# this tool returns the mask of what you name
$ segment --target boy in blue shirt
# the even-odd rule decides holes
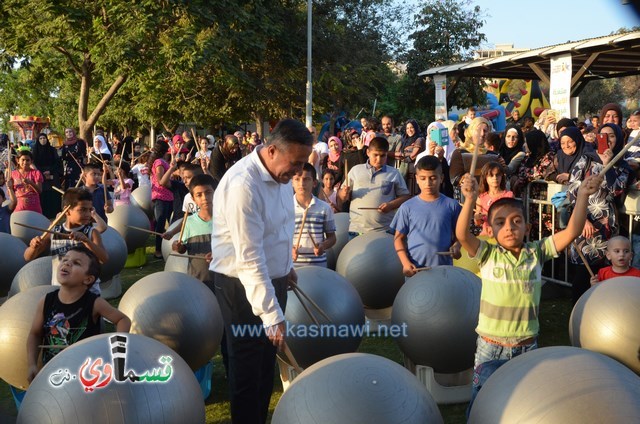
[[[109,193],[105,194],[105,185],[108,173],[108,165],[104,164],[103,167],[95,163],[90,163],[84,166],[82,176],[84,183],[84,187],[92,196],[92,202],[95,212],[106,222],[108,222],[107,214],[113,212],[113,204]]]
[[[406,277],[411,277],[416,273],[416,269],[427,266],[448,265],[454,264],[452,258],[460,259],[460,245],[455,238],[455,228],[461,208],[457,201],[441,194],[439,190],[444,177],[441,164],[438,158],[434,156],[424,156],[417,162],[415,178],[420,189],[420,194],[403,203],[398,210],[391,224],[391,229],[395,231],[394,244],[397,254],[403,266],[403,272]],[[438,255],[437,252],[449,251],[450,255]]]

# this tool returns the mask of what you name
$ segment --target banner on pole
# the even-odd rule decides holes
[[[570,54],[550,58],[550,102],[551,108],[558,112],[557,119],[562,118],[571,118],[570,102],[572,67],[572,59]]]
[[[445,120],[447,119],[447,111],[446,96],[447,92],[446,87],[446,75],[434,75],[435,93],[435,119],[438,120],[440,119]]]

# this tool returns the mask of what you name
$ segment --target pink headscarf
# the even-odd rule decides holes
[[[337,151],[334,151],[334,150],[330,148],[328,157],[329,161],[334,162],[334,163],[338,161],[341,155],[341,154],[343,147],[342,142],[338,137],[334,136],[330,137],[327,144],[330,144],[331,140],[336,141],[338,147]]]

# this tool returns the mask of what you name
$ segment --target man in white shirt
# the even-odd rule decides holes
[[[273,385],[276,349],[284,346],[285,325],[284,314],[289,280],[297,281],[291,257],[294,228],[294,209],[291,201],[292,191],[290,181],[295,173],[301,171],[312,150],[313,138],[303,123],[287,118],[276,125],[268,143],[259,146],[227,171],[216,189],[213,203],[212,260],[209,268],[214,274],[213,279],[225,324],[229,361],[229,378],[232,422],[237,423],[262,423],[266,421]]]

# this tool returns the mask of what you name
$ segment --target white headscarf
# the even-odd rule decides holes
[[[101,154],[111,155],[111,153],[107,145],[107,143],[105,139],[102,135],[96,135],[94,138],[94,144],[93,148],[94,152]],[[101,144],[99,148],[98,149],[95,145],[95,141],[97,140],[101,142]]]

